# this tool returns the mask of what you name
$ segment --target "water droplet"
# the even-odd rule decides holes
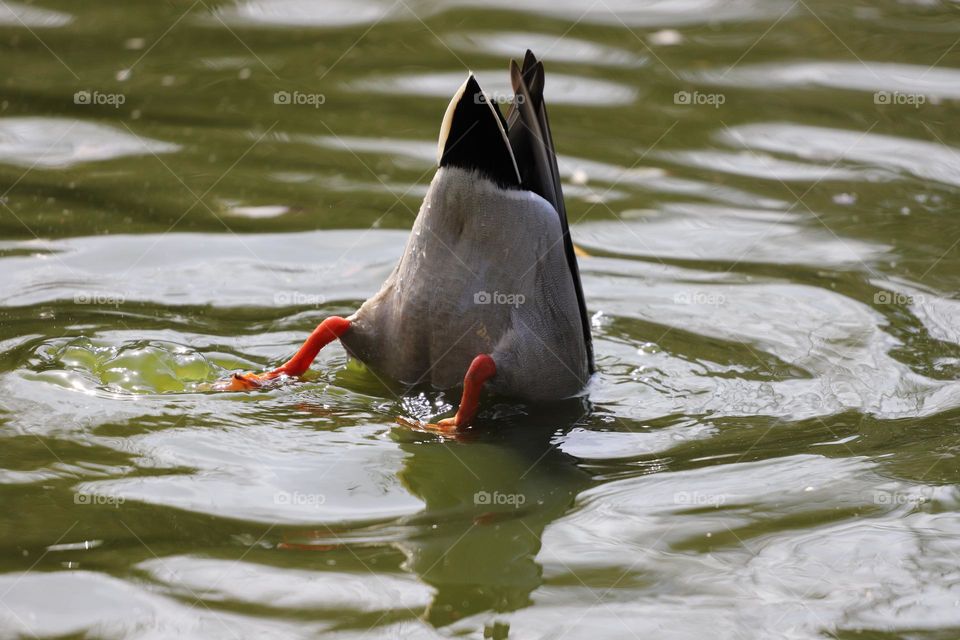
[[[671,46],[681,44],[684,40],[683,36],[679,31],[672,29],[665,29],[652,33],[648,37],[648,39],[652,44],[662,46]]]
[[[856,194],[850,193],[840,193],[833,196],[833,202],[840,205],[852,205],[856,203],[857,199]]]

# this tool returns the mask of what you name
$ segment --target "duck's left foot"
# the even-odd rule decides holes
[[[435,433],[443,435],[454,435],[463,431],[456,423],[454,418],[449,418],[441,420],[436,423],[429,423],[410,419],[400,416],[396,417],[396,423],[416,431]]]
[[[350,322],[344,318],[333,316],[320,323],[294,356],[282,366],[268,372],[260,374],[248,373],[234,374],[229,378],[219,381],[213,385],[213,389],[219,391],[243,391],[257,389],[266,386],[272,381],[282,377],[297,378],[307,371],[321,349],[329,343],[341,337],[350,327]]]

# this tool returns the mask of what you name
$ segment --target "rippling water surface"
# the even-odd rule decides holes
[[[512,638],[960,638],[960,217],[960,5],[945,0],[856,2],[745,0],[547,2],[374,0],[0,1],[0,637],[194,638],[431,637]],[[489,402],[471,434],[450,441],[395,425],[396,415],[433,418],[453,409],[457,395],[390,387],[331,345],[303,382],[253,394],[210,393],[208,384],[229,372],[281,363],[323,316],[349,313],[378,287],[397,259],[433,171],[437,129],[448,98],[471,67],[497,98],[508,98],[506,61],[530,46],[545,60],[552,120],[575,241],[591,256],[580,261],[599,365],[586,398],[546,408]]]

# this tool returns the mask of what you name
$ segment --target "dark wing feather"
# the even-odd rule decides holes
[[[543,96],[544,74],[542,63],[528,50],[521,70],[515,62],[511,62],[511,76],[514,92],[514,101],[508,114],[507,119],[509,141],[520,172],[521,188],[533,191],[552,204],[559,215],[562,229],[565,254],[577,296],[584,340],[586,348],[590,373],[595,371],[590,322],[587,313],[578,264],[570,234],[555,151]]]

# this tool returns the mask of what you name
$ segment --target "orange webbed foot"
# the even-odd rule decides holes
[[[396,423],[409,428],[413,430],[438,434],[448,436],[452,436],[462,432],[466,429],[457,424],[456,418],[449,418],[443,419],[435,423],[430,423],[413,420],[401,416],[396,418]]]
[[[213,389],[219,391],[247,391],[262,388],[270,382],[278,377],[274,372],[270,372],[263,374],[257,374],[250,372],[245,373],[235,373],[227,379],[221,380],[214,384]]]
[[[463,393],[459,409],[455,417],[442,419],[436,423],[425,423],[418,421],[413,421],[403,418],[397,418],[398,423],[416,430],[427,431],[444,435],[455,435],[464,432],[473,422],[479,408],[480,393],[485,383],[496,374],[496,366],[492,357],[484,353],[475,357],[465,375]]]
[[[246,391],[261,388],[268,385],[272,381],[284,377],[297,378],[307,371],[321,349],[332,341],[341,337],[350,327],[350,321],[337,316],[333,316],[320,323],[294,356],[281,367],[262,374],[247,373],[239,374],[233,374],[230,378],[219,381],[213,385],[213,389],[219,391]]]

